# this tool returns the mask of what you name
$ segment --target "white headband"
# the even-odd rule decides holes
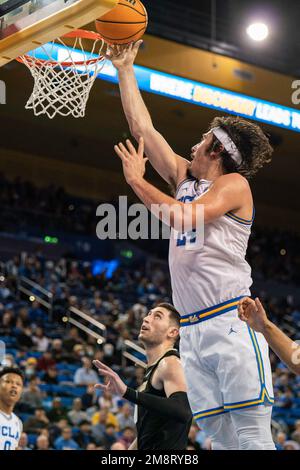
[[[226,150],[230,155],[235,162],[239,165],[241,165],[242,161],[242,157],[238,149],[235,144],[227,133],[220,127],[216,127],[211,129],[211,131],[217,138],[222,144]]]

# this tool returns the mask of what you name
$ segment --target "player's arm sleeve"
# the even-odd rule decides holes
[[[134,403],[143,407],[148,410],[159,413],[171,419],[184,423],[191,419],[192,416],[186,392],[179,391],[172,394],[167,398],[159,397],[143,392],[139,392],[135,390],[128,387],[126,393],[124,394],[124,398]]]

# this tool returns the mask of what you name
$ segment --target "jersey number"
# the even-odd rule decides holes
[[[11,450],[11,442],[9,441],[5,441],[4,446],[4,450]]]
[[[196,243],[196,238],[197,240],[196,234],[196,230],[192,230],[192,231],[185,233],[180,234],[178,239],[177,240],[177,247],[182,247],[188,245],[192,245]]]

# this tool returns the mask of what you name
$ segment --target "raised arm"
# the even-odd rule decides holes
[[[128,122],[131,133],[137,141],[140,137],[144,137],[145,148],[145,152],[151,164],[163,179],[174,186],[177,186],[186,176],[187,167],[189,162],[175,153],[160,133],[154,128],[151,117],[140,93],[136,79],[133,66],[135,59],[142,41],[141,41],[124,46],[108,46],[106,57],[111,60],[113,64],[118,70],[119,84],[123,108]]]

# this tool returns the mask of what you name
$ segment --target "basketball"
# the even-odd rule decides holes
[[[148,22],[148,17],[147,12],[143,4],[138,0],[120,0],[117,6],[103,16],[96,20],[96,28],[106,42],[113,44],[125,44],[136,41],[142,37],[146,30]]]

